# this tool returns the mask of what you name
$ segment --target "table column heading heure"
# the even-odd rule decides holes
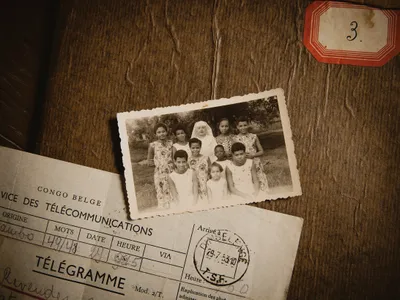
[[[91,259],[103,262],[107,264],[132,270],[158,277],[165,278],[194,286],[203,287],[205,286],[194,283],[184,277],[184,270],[191,241],[195,225],[193,225],[191,235],[188,241],[186,252],[182,252],[173,250],[104,233],[28,214],[0,206],[0,235],[16,240],[32,244],[77,256]],[[221,293],[234,295],[244,299],[244,296],[233,293],[218,290]],[[215,288],[206,287],[208,289],[217,291]]]
[[[0,206],[0,235],[63,252],[78,256],[101,261],[109,264],[176,280],[180,278],[182,273],[187,253],[165,248],[159,246],[128,239],[81,227],[76,226],[21,212]],[[167,270],[171,271],[170,276],[166,276]]]

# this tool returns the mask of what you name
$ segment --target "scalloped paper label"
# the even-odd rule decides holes
[[[384,10],[361,5],[356,5],[348,3],[331,1],[315,1],[307,7],[306,12],[304,32],[304,43],[307,48],[318,61],[327,63],[356,65],[365,66],[381,66],[385,64],[400,52],[400,12],[392,10]]]

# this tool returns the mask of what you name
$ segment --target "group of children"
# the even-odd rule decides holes
[[[263,154],[263,149],[257,136],[249,131],[249,124],[247,118],[239,118],[236,124],[238,135],[231,134],[229,119],[223,119],[218,123],[219,135],[215,138],[210,127],[205,121],[196,122],[190,139],[188,140],[185,128],[181,126],[177,126],[174,131],[176,143],[168,139],[168,129],[166,125],[161,123],[155,126],[156,141],[150,143],[148,153],[148,162],[155,165],[154,180],[158,204],[158,208],[164,209],[178,206],[183,207],[220,202],[231,199],[254,201],[259,193],[268,192],[268,183],[260,158]]]

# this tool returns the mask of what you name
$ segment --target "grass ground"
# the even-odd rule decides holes
[[[154,167],[147,166],[145,165],[141,165],[137,163],[133,163],[132,167],[134,174],[134,178],[136,194],[137,201],[139,210],[142,210],[146,208],[157,206],[156,192],[154,186]]]
[[[137,148],[134,150],[135,154],[132,158],[132,168],[134,173],[134,177],[137,201],[139,210],[142,210],[146,208],[157,206],[156,193],[154,187],[154,167],[139,164],[137,163],[147,158],[147,150],[145,149]],[[285,146],[284,145],[274,149],[266,149],[263,156],[261,158],[270,188],[291,185],[291,178]]]

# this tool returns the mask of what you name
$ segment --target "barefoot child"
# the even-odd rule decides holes
[[[219,144],[223,146],[225,152],[227,157],[231,157],[231,147],[233,143],[234,139],[234,135],[230,133],[230,126],[228,118],[224,118],[219,121],[218,125],[218,129],[220,133],[216,138],[217,145],[218,144]]]
[[[181,125],[179,125],[175,128],[174,132],[177,142],[173,144],[173,157],[177,150],[182,150],[186,151],[188,155],[190,154],[190,150],[188,141],[187,140],[187,136],[185,128]]]
[[[256,196],[258,195],[260,185],[257,176],[255,165],[252,159],[246,158],[245,148],[244,144],[236,142],[232,146],[232,162],[227,166],[226,171],[227,181],[229,190],[231,194],[238,197],[242,200],[252,201],[256,200]]]
[[[210,203],[216,203],[227,200],[227,184],[226,180],[222,175],[223,169],[222,167],[219,163],[215,162],[211,164],[210,170],[210,174],[211,178],[207,181],[208,201]]]
[[[160,123],[155,126],[154,130],[157,140],[149,144],[148,153],[148,165],[155,166],[154,175],[154,182],[156,193],[157,200],[159,208],[164,209],[169,208],[171,197],[168,181],[168,176],[172,169],[172,141],[167,138],[168,130],[167,125]]]
[[[208,171],[210,163],[210,159],[207,156],[200,154],[202,143],[199,139],[195,138],[191,138],[189,141],[190,151],[191,149],[191,155],[189,158],[189,166],[195,173],[197,178],[198,184],[198,202],[207,201],[207,189]]]
[[[197,203],[198,191],[198,185],[197,178],[194,171],[188,167],[187,160],[188,162],[188,155],[186,151],[182,150],[177,150],[174,155],[175,170],[169,175],[169,183],[172,195],[172,199],[171,206],[184,208],[192,206]]]
[[[237,129],[239,130],[239,134],[235,136],[235,141],[241,143],[245,145],[246,157],[252,159],[256,168],[257,174],[258,179],[260,183],[260,190],[267,192],[269,188],[268,187],[268,183],[266,175],[263,170],[263,166],[260,158],[264,153],[262,146],[256,134],[250,133],[248,132],[249,126],[247,118],[243,117],[240,117],[237,122]]]

